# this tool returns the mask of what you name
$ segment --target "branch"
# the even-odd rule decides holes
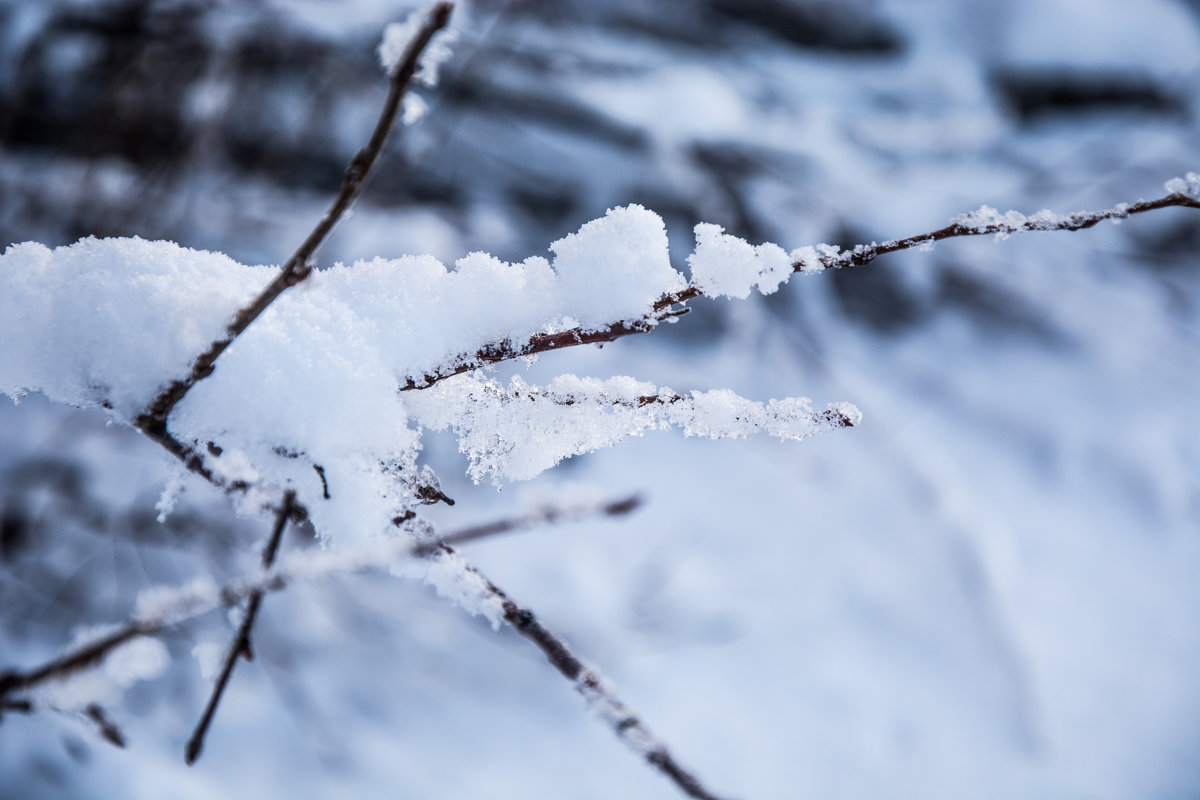
[[[250,634],[263,599],[263,591],[258,589],[250,592],[244,617],[227,651],[223,665],[203,713],[186,745],[185,760],[189,766],[195,763],[202,750],[205,736],[214,716],[239,655],[251,661],[253,657],[250,639]],[[266,571],[273,565],[283,533],[288,522],[297,515],[297,507],[294,491],[287,491],[284,495],[282,506],[278,510],[272,534],[262,553],[262,567]]]
[[[93,703],[88,705],[84,711],[86,718],[96,725],[98,734],[115,747],[123,748],[127,745],[124,736],[119,727],[107,717],[103,710],[98,704]]]
[[[464,560],[446,541],[480,538],[485,528],[511,530],[521,523],[513,521],[467,529],[449,535],[428,549],[394,539],[342,552],[320,552],[292,558],[288,565],[267,569],[254,578],[218,589],[190,586],[170,591],[156,601],[154,611],[127,622],[120,630],[26,672],[12,671],[0,673],[0,709],[28,713],[33,706],[24,698],[10,696],[96,665],[122,645],[138,637],[152,635],[222,607],[232,607],[244,599],[283,589],[297,581],[340,572],[360,571],[378,566],[398,556],[434,553],[452,557],[484,584],[487,592],[502,606],[504,619],[542,651],[557,670],[572,683],[620,739],[671,780],[690,797],[711,800],[715,797],[677,763],[665,745],[659,741],[601,677],[572,652],[564,640],[541,624],[530,610],[520,606],[472,565]],[[635,506],[635,496],[600,506],[600,512],[612,515],[627,513]],[[227,681],[231,665],[242,652],[239,645],[243,631],[250,631],[245,621],[227,656],[223,679]],[[202,744],[203,733],[189,741],[188,751],[194,761]],[[521,519],[528,523],[532,515]]]
[[[411,552],[411,544],[394,540],[381,542],[341,552],[319,551],[290,559],[288,564],[267,569],[252,577],[220,588],[195,583],[172,589],[159,590],[151,603],[138,603],[146,606],[120,628],[105,636],[61,655],[40,666],[26,671],[10,670],[0,673],[0,710],[30,711],[32,707],[25,699],[13,696],[48,682],[67,678],[80,671],[97,666],[115,650],[138,637],[155,635],[222,607],[231,607],[253,596],[281,590],[295,582],[335,573],[362,571]],[[297,502],[293,504],[293,514],[303,513],[303,506]],[[234,656],[241,655],[243,649],[234,647]]]
[[[458,365],[430,374],[423,375],[420,384],[410,376],[399,390],[404,391],[427,388],[440,380],[477,369],[487,365],[536,355],[578,345],[607,343],[629,335],[649,332],[661,321],[686,314],[689,309],[670,311],[658,309],[661,299],[655,303],[655,314],[641,320],[623,321],[595,330],[575,328],[560,332],[536,334],[522,344],[503,343],[486,345],[473,356],[462,356]],[[666,305],[671,305],[700,295],[699,289],[686,296]],[[690,289],[676,294],[685,295]]]
[[[1131,205],[1122,203],[1112,208],[1096,211],[1057,215],[1043,211],[1028,217],[1014,211],[1003,215],[987,207],[960,216],[947,226],[931,232],[871,245],[861,245],[835,255],[818,255],[816,263],[797,261],[793,266],[794,271],[837,269],[865,266],[879,256],[926,245],[950,238],[995,234],[1004,237],[1017,233],[1041,231],[1074,231],[1093,227],[1103,221],[1122,219],[1138,214],[1169,207],[1184,207],[1200,209],[1200,201],[1181,191],[1150,201],[1140,201]]]
[[[179,458],[191,470],[212,481],[215,476],[205,469],[197,453],[171,436],[167,430],[167,420],[172,410],[187,394],[194,385],[212,374],[217,359],[267,308],[284,291],[306,279],[314,266],[313,256],[361,192],[393,127],[404,96],[418,67],[420,56],[435,34],[448,24],[453,7],[451,2],[440,2],[431,11],[390,74],[390,90],[369,142],[354,155],[345,171],[342,184],[329,209],[271,282],[247,305],[238,311],[228,326],[224,337],[211,343],[208,349],[196,358],[188,376],[173,382],[157,396],[135,421],[136,426]]]
[[[574,684],[575,688],[623,742],[657,769],[688,796],[700,800],[717,800],[715,796],[677,762],[664,743],[657,739],[637,715],[622,701],[613,688],[579,658],[562,638],[544,626],[529,609],[521,607],[474,566],[462,559],[453,548],[443,542],[438,547],[442,554],[458,558],[466,570],[476,575],[486,586],[486,591],[501,603],[505,620],[519,633],[539,648],[558,672]]]
[[[462,529],[430,542],[415,545],[410,552],[417,557],[429,556],[448,545],[456,545],[543,524],[577,521],[593,516],[622,516],[632,512],[642,505],[644,499],[639,495],[635,494],[618,500],[607,501],[600,504],[588,504],[564,507],[546,506],[517,517],[496,521]]]
[[[121,629],[26,672],[8,671],[0,674],[0,703],[7,707],[10,702],[8,696],[16,692],[29,689],[49,680],[65,678],[79,671],[96,666],[112,651],[137,637],[154,634],[161,630],[164,626],[153,621],[134,620]]]
[[[1182,191],[1175,191],[1161,198],[1129,204],[1123,203],[1108,209],[1062,215],[1041,212],[1027,217],[1016,212],[1001,215],[988,208],[962,215],[946,227],[930,232],[868,245],[859,245],[845,251],[834,248],[803,248],[792,253],[804,252],[806,259],[798,259],[792,263],[792,272],[811,272],[865,266],[879,256],[927,245],[946,239],[994,234],[1003,237],[1016,233],[1039,231],[1072,231],[1090,228],[1105,220],[1115,220],[1168,207],[1200,208],[1200,200]],[[588,330],[579,327],[561,332],[536,334],[522,343],[489,344],[473,354],[462,354],[455,365],[415,378],[410,376],[400,388],[402,392],[424,389],[442,380],[490,365],[580,345],[607,343],[630,335],[648,333],[661,323],[686,313],[688,309],[674,307],[706,294],[701,288],[693,285],[680,291],[665,295],[653,304],[651,312],[641,319],[619,321],[603,328]]]

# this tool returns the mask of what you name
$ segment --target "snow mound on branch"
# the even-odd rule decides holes
[[[778,245],[768,242],[755,247],[739,237],[726,234],[721,226],[701,222],[693,228],[697,244],[695,252],[688,257],[693,283],[710,297],[723,296],[745,299],[755,285],[762,294],[772,294],[789,278],[793,268],[791,256]]]
[[[391,74],[403,59],[410,45],[420,31],[426,17],[425,12],[411,12],[404,20],[387,25],[376,51],[380,65],[386,73]],[[420,84],[433,89],[438,83],[440,65],[452,56],[452,45],[458,38],[457,31],[444,29],[436,32],[422,54],[414,78]]]
[[[186,375],[192,359],[223,335],[235,309],[246,303],[273,275],[268,268],[244,266],[222,254],[187,249],[170,242],[86,237],[70,247],[49,248],[33,242],[10,246],[0,258],[0,342],[0,392],[16,397],[38,390],[57,402],[77,406],[106,405],[121,419],[131,420],[168,381]]]
[[[682,396],[626,377],[604,381],[564,376],[542,389],[515,380],[510,387],[468,375],[442,381],[423,391],[398,392],[411,378],[451,371],[486,349],[518,346],[536,334],[580,327],[590,331],[632,319],[652,326],[656,300],[687,285],[670,264],[666,232],[661,217],[637,205],[615,209],[552,244],[553,262],[538,256],[513,265],[485,253],[470,253],[450,269],[430,256],[376,259],[314,273],[304,283],[280,296],[222,355],[213,373],[196,384],[170,415],[169,431],[197,452],[226,485],[243,482],[246,510],[257,510],[270,498],[259,487],[288,486],[295,490],[321,536],[345,545],[385,532],[421,501],[420,432],[408,425],[457,431],[473,478],[525,479],[567,457],[607,446],[649,429],[675,426],[692,436],[727,437],[762,432],[792,440],[857,421],[833,409],[817,415],[804,399],[755,403],[721,391]],[[191,360],[225,335],[228,323],[275,275],[271,268],[243,266],[220,254],[191,250],[169,242],[92,238],[52,250],[34,242],[10,247],[0,260],[0,391],[16,398],[35,390],[60,403],[104,406],[114,420],[131,425],[165,387],[188,374]],[[751,246],[703,225],[702,256],[714,247],[728,253],[727,273],[712,286],[726,290],[750,277],[772,288],[791,270],[787,255],[775,245]]]
[[[1164,187],[1168,193],[1175,194],[1183,194],[1196,200],[1200,200],[1200,173],[1194,172],[1189,172],[1185,176],[1173,178],[1165,183]]]
[[[483,253],[471,253],[450,270],[429,255],[334,266],[281,296],[221,357],[212,376],[198,383],[176,408],[168,424],[174,436],[197,447],[211,470],[228,481],[294,486],[323,536],[350,542],[383,531],[415,502],[419,434],[407,427],[408,411],[396,388],[407,379],[457,365],[485,346],[522,341],[537,333],[646,317],[659,296],[683,287],[683,277],[670,267],[665,229],[659,216],[638,206],[614,209],[553,244],[554,262],[537,256],[513,265]],[[52,250],[34,242],[12,246],[0,258],[0,390],[14,398],[37,391],[60,403],[107,408],[114,420],[130,425],[164,387],[188,374],[192,359],[225,334],[234,314],[274,277],[273,269],[243,266],[223,255],[187,249],[169,242],[92,238]]]
[[[577,233],[556,241],[549,247],[555,254],[554,266],[563,292],[564,313],[569,313],[586,329],[602,328],[614,322],[643,316],[662,295],[685,288],[686,283],[682,275],[670,266],[667,235],[662,218],[638,204],[609,210],[605,217],[586,223]]]

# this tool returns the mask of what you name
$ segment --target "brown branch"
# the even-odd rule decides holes
[[[257,589],[250,592],[244,617],[226,653],[225,660],[203,713],[186,745],[185,760],[189,766],[195,763],[202,751],[205,737],[239,656],[251,661],[253,657],[250,634],[263,599],[263,590]],[[271,536],[263,550],[261,562],[265,571],[273,565],[287,523],[296,516],[297,507],[294,491],[287,491],[284,495],[283,502],[278,511]]]
[[[15,692],[28,689],[52,679],[62,678],[98,664],[113,650],[134,638],[155,633],[163,628],[160,622],[135,620],[119,630],[50,661],[40,667],[24,672],[11,670],[0,674],[0,700],[7,702],[7,696]]]
[[[1049,220],[1033,215],[1020,224],[997,223],[977,226],[956,222],[935,231],[869,245],[859,245],[835,255],[819,256],[816,265],[797,260],[792,266],[794,272],[816,269],[840,269],[866,265],[879,256],[931,244],[948,238],[1041,231],[1071,231],[1090,228],[1105,220],[1118,219],[1168,207],[1184,207],[1200,209],[1200,200],[1179,192],[1150,201],[1141,201],[1095,212],[1078,212]],[[577,328],[559,332],[534,334],[525,342],[488,345],[474,353],[459,355],[454,365],[415,378],[410,376],[400,388],[404,391],[424,389],[439,381],[490,365],[580,345],[606,343],[631,335],[652,332],[659,323],[683,313],[688,309],[675,309],[678,305],[704,295],[703,289],[689,285],[683,290],[665,295],[654,302],[650,313],[641,319],[620,321],[596,330]]]
[[[390,74],[390,89],[369,142],[353,156],[345,172],[341,186],[331,205],[305,240],[282,267],[274,279],[247,305],[238,311],[227,327],[224,338],[213,341],[205,352],[196,358],[188,375],[182,379],[174,381],[153,400],[144,412],[135,419],[136,426],[179,458],[191,470],[211,481],[214,476],[203,465],[202,459],[193,449],[175,439],[167,430],[167,420],[172,410],[187,394],[194,385],[212,374],[218,358],[267,308],[284,291],[306,279],[314,266],[313,259],[315,253],[361,192],[393,127],[405,94],[418,67],[420,56],[435,34],[448,24],[453,7],[451,2],[440,2],[431,11]]]
[[[232,606],[245,598],[285,588],[294,578],[363,569],[378,565],[383,556],[403,554],[405,550],[369,548],[343,555],[340,560],[319,563],[316,569],[270,570],[251,581],[222,588],[210,597],[206,592],[202,600],[184,599],[179,610],[162,613],[156,618],[133,620],[112,634],[29,671],[0,673],[0,710],[28,713],[33,708],[27,699],[8,696],[99,663],[117,647],[140,636],[155,634],[220,606]],[[642,721],[593,670],[577,657],[563,639],[540,623],[530,609],[521,607],[476,568],[464,560],[446,542],[438,542],[435,552],[458,558],[463,568],[479,577],[490,594],[501,604],[504,619],[545,654],[551,663],[601,715],[617,736],[691,797],[709,800],[715,797],[692,775],[680,766],[665,745],[656,739]],[[606,514],[625,513],[633,508],[634,497],[602,506]],[[227,681],[230,670],[242,650],[236,640],[229,652],[222,680]],[[244,622],[238,638],[250,629]]]
[[[1069,215],[1046,217],[1034,215],[1018,223],[1001,222],[979,225],[956,221],[945,227],[931,232],[869,245],[860,245],[836,255],[821,257],[817,265],[823,269],[841,269],[867,265],[879,256],[914,248],[951,238],[998,234],[1003,235],[1041,231],[1073,231],[1091,228],[1103,221],[1119,219],[1168,207],[1184,207],[1200,209],[1200,201],[1184,193],[1174,193],[1151,201],[1140,201],[1130,205],[1122,204],[1113,208],[1090,212],[1077,212]],[[796,262],[793,266],[794,271],[802,271],[806,266],[810,268],[815,265]]]
[[[716,800],[716,796],[706,789],[697,778],[681,766],[663,743],[656,738],[637,715],[616,695],[613,689],[579,658],[562,638],[543,625],[529,609],[520,606],[469,562],[462,560],[463,566],[483,581],[489,594],[501,603],[505,620],[520,634],[540,649],[557,671],[574,684],[575,688],[601,716],[619,738],[658,770],[688,796],[700,800]],[[437,546],[446,556],[457,556],[457,552],[444,542]]]
[[[112,633],[61,655],[40,666],[26,671],[10,670],[0,673],[0,710],[28,713],[34,709],[26,698],[14,698],[10,696],[51,681],[65,679],[80,671],[97,666],[112,652],[128,642],[143,636],[151,636],[219,607],[231,607],[255,594],[283,590],[293,577],[286,571],[273,570],[249,581],[223,587],[210,597],[206,595],[200,600],[185,597],[181,610],[168,611],[151,617],[134,618]],[[370,565],[367,560],[360,558],[337,564],[325,571],[360,569]],[[300,514],[304,508],[296,502],[293,513]],[[240,655],[243,650],[237,649],[234,655]]]
[[[615,501],[574,507],[545,507],[524,515],[465,528],[448,534],[436,540],[416,545],[410,550],[411,554],[418,557],[431,555],[446,545],[456,545],[540,525],[574,521],[593,516],[622,516],[632,512],[642,505],[644,499],[639,495],[635,494]]]
[[[93,703],[88,705],[84,711],[84,715],[95,724],[100,735],[111,744],[119,748],[123,748],[127,745],[124,736],[118,726],[110,720],[98,704]]]

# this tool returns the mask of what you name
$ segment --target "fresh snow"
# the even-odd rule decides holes
[[[283,295],[223,354],[211,376],[196,385],[170,416],[170,431],[179,440],[194,443],[215,475],[255,487],[241,498],[249,510],[266,501],[263,486],[291,486],[298,492],[322,538],[346,544],[382,533],[418,502],[420,428],[456,430],[473,479],[529,479],[567,457],[605,447],[649,429],[675,426],[687,434],[719,438],[762,432],[784,439],[801,439],[832,426],[804,398],[757,403],[723,390],[683,396],[626,378],[600,380],[563,375],[543,389],[467,375],[446,379],[423,391],[397,392],[408,379],[455,368],[484,347],[523,342],[536,333],[580,327],[588,331],[631,319],[653,325],[653,303],[687,284],[670,265],[665,227],[659,215],[635,205],[615,209],[551,244],[552,260],[536,256],[514,265],[478,251],[461,258],[451,270],[429,255],[365,261],[314,273],[303,285]],[[90,238],[53,250],[32,242],[13,246],[0,259],[0,336],[9,344],[0,354],[0,390],[15,398],[32,391],[67,405],[104,407],[117,422],[131,424],[167,384],[187,373],[191,359],[223,334],[232,314],[273,277],[272,268],[239,265],[224,255],[192,250],[168,242]],[[710,226],[698,228],[701,244],[692,269],[703,273],[712,249],[724,249],[720,268],[776,285],[790,268],[786,254],[774,244],[752,248]],[[157,505],[161,517],[168,515],[183,484],[171,483]],[[732,285],[733,278],[713,277],[714,292]]]

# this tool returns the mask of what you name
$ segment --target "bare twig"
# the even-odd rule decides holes
[[[99,664],[111,651],[140,636],[149,635],[162,629],[162,625],[154,622],[134,620],[121,629],[52,660],[41,666],[26,672],[8,671],[0,674],[0,701],[8,702],[8,695],[31,688],[52,679],[59,679]]]
[[[1200,201],[1185,193],[1176,192],[1154,200],[1120,205],[1104,210],[1049,217],[1034,215],[1014,224],[1006,219],[988,224],[972,224],[960,220],[935,231],[869,245],[860,245],[832,255],[816,254],[815,262],[796,261],[792,266],[794,272],[849,268],[867,265],[879,256],[927,245],[949,238],[1042,231],[1074,231],[1093,227],[1103,221],[1123,218],[1168,207],[1200,208]],[[660,323],[686,311],[675,306],[705,295],[699,287],[689,286],[680,291],[665,295],[655,302],[650,313],[641,319],[620,321],[599,329],[589,330],[578,328],[552,333],[535,334],[523,343],[506,342],[498,345],[488,345],[473,354],[462,354],[452,366],[419,376],[409,376],[401,387],[401,391],[425,389],[439,381],[489,365],[531,356],[579,345],[607,343],[630,335],[652,332]]]
[[[613,688],[579,658],[562,638],[543,625],[530,610],[519,605],[470,563],[462,561],[464,568],[478,576],[486,585],[487,591],[501,603],[505,620],[519,633],[539,648],[559,673],[572,682],[575,688],[622,741],[657,769],[687,795],[700,800],[716,800],[716,796],[706,789],[696,777],[682,767],[663,743],[655,737],[638,716],[616,694]],[[445,555],[461,558],[453,548],[443,542],[438,547]]]
[[[282,267],[274,279],[247,305],[238,311],[226,329],[225,336],[211,343],[207,350],[196,358],[188,376],[173,382],[157,396],[135,421],[138,428],[175,455],[191,470],[215,483],[215,476],[204,467],[202,458],[191,448],[175,439],[167,430],[167,420],[172,410],[186,395],[194,385],[212,374],[217,359],[266,309],[284,291],[306,279],[313,268],[313,256],[363,189],[393,126],[405,94],[418,67],[420,56],[435,34],[448,24],[453,7],[451,2],[440,2],[431,11],[390,74],[390,90],[369,142],[354,155],[346,169],[340,189],[330,207],[305,240]]]
[[[33,704],[27,699],[22,698],[20,699],[6,699],[0,702],[0,721],[2,721],[4,713],[10,713],[31,714],[34,710]]]
[[[224,663],[215,683],[204,711],[186,745],[185,760],[188,765],[194,764],[202,750],[205,736],[214,716],[239,656],[251,661],[253,657],[250,635],[263,599],[263,590],[252,590],[248,597],[245,615],[227,651]],[[284,494],[283,502],[277,513],[271,536],[263,550],[261,562],[265,571],[273,565],[287,523],[297,514],[297,507],[293,490]]]
[[[415,557],[427,556],[437,551],[444,545],[456,545],[514,531],[546,524],[574,521],[594,516],[622,516],[635,510],[644,502],[640,495],[635,494],[621,499],[602,503],[563,507],[546,506],[520,516],[469,527],[449,534],[434,541],[416,545],[410,551]]]
[[[1093,227],[1103,221],[1118,219],[1168,207],[1185,207],[1200,209],[1200,201],[1184,193],[1174,193],[1154,200],[1120,205],[1109,209],[1058,216],[1033,215],[1029,217],[1019,216],[1019,221],[1011,222],[1004,218],[984,224],[971,224],[970,220],[957,220],[945,227],[931,232],[871,245],[860,245],[836,255],[820,257],[818,263],[822,269],[841,269],[867,265],[879,256],[926,245],[951,238],[998,234],[1003,236],[1017,233],[1043,231],[1074,231]],[[815,265],[798,262],[792,266],[796,272]]]
[[[97,666],[111,653],[130,641],[143,636],[152,636],[222,607],[231,607],[253,596],[281,590],[294,582],[335,573],[366,570],[410,553],[411,544],[401,541],[385,541],[338,553],[318,552],[291,560],[287,565],[270,567],[247,579],[216,589],[201,584],[184,586],[167,592],[167,597],[156,597],[153,610],[141,611],[120,628],[99,639],[79,646],[39,666],[26,671],[10,670],[0,673],[0,710],[28,711],[32,709],[27,699],[13,696],[54,680],[62,680],[80,671]],[[292,502],[292,517],[304,514],[305,510],[299,502]],[[243,653],[242,648],[232,647],[235,658]],[[273,531],[272,542],[277,541]]]
[[[151,636],[222,607],[231,607],[253,596],[284,589],[295,580],[337,572],[357,571],[376,566],[390,555],[403,555],[408,548],[392,547],[386,548],[370,547],[339,555],[335,558],[323,558],[315,564],[301,562],[282,569],[276,566],[252,578],[211,591],[203,588],[185,587],[173,591],[166,609],[153,614],[137,616],[110,634],[65,653],[40,666],[26,671],[10,670],[0,673],[0,710],[31,711],[33,705],[25,698],[11,696],[52,681],[65,679],[80,671],[97,666],[110,654],[125,644],[143,636]],[[232,648],[235,658],[243,652],[240,648]],[[298,514],[302,508],[297,502],[293,507]]]
[[[0,674],[0,709],[28,713],[33,707],[26,698],[9,696],[98,664],[114,650],[140,636],[150,636],[221,607],[229,607],[254,596],[283,589],[296,580],[338,572],[358,571],[378,566],[390,558],[415,552],[411,546],[392,543],[382,547],[370,546],[343,553],[320,553],[308,561],[304,559],[285,567],[272,567],[253,579],[212,591],[180,590],[169,611],[130,621],[116,632],[26,672],[11,671]],[[432,553],[452,556],[485,584],[487,591],[501,604],[504,619],[544,653],[554,667],[574,685],[618,737],[690,796],[704,800],[714,797],[695,777],[681,767],[663,743],[658,740],[600,676],[577,657],[563,639],[544,626],[529,609],[517,604],[474,566],[464,560],[446,541],[482,535],[483,526],[454,533],[437,543]],[[614,515],[626,513],[636,506],[636,496],[600,506],[602,513]],[[226,682],[232,664],[242,652],[236,639],[229,651],[223,676]],[[243,621],[243,628],[248,636],[249,627]]]
[[[118,726],[110,720],[98,704],[92,703],[85,708],[84,715],[95,724],[101,737],[118,748],[123,748],[127,745],[124,736]]]

